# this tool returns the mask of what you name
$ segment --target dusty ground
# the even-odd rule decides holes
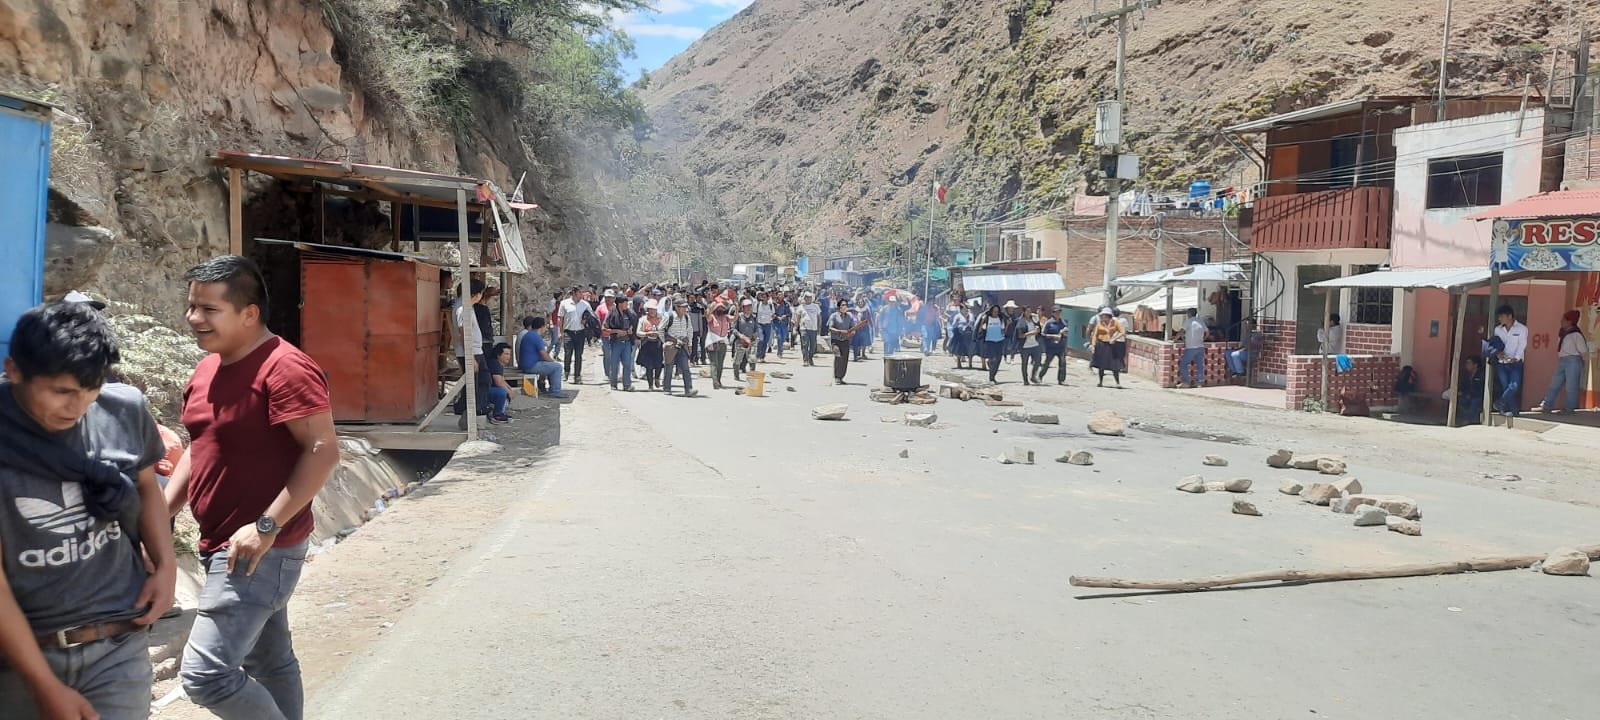
[[[771,379],[766,399],[719,392],[694,400],[584,386],[570,403],[519,412],[498,453],[464,460],[310,566],[292,610],[314,718],[382,717],[404,707],[410,717],[716,718],[1053,717],[1356,717],[1395,707],[1409,717],[1582,718],[1588,705],[1584,666],[1600,598],[1596,582],[1515,572],[1177,596],[1076,599],[1066,575],[1182,576],[1288,567],[1340,567],[1546,550],[1561,543],[1596,542],[1594,496],[1566,471],[1578,464],[1577,452],[1524,433],[1451,431],[1221,404],[1135,382],[1125,391],[1095,389],[1078,366],[1069,388],[1004,386],[1010,395],[1063,417],[1059,427],[995,422],[982,404],[941,401],[939,427],[925,429],[881,422],[908,409],[866,402],[864,386],[830,387],[827,368],[806,369],[791,361],[792,380]],[[1273,491],[1279,477],[1315,478],[1266,468],[1261,459],[1276,446],[1344,452],[1370,490],[1415,495],[1426,513],[1421,539],[1366,528]],[[1230,515],[1227,497],[1177,494],[1172,482],[1192,473],[1255,478],[1262,519]],[[1082,431],[1085,416],[1113,406],[1138,423],[1127,438],[1099,438]],[[1000,466],[993,458],[1014,444],[1035,448],[1040,465]],[[807,411],[824,402],[850,402],[848,422],[814,422]],[[1095,451],[1097,465],[1083,469],[1050,461],[1070,447]],[[851,380],[870,383],[882,370],[875,362],[854,364]],[[1525,478],[1502,489],[1479,476],[1507,471]],[[1200,467],[1207,452],[1229,458],[1229,469]],[[205,717],[181,702],[159,717]]]

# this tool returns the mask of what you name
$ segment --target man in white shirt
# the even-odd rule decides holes
[[[581,374],[584,349],[587,337],[587,329],[585,325],[585,315],[593,315],[593,307],[580,296],[581,289],[575,287],[557,309],[563,334],[563,375],[570,378],[573,384],[581,384]]]
[[[1204,368],[1205,342],[1208,331],[1208,325],[1206,321],[1198,317],[1198,309],[1190,308],[1187,312],[1188,319],[1185,326],[1185,347],[1180,360],[1180,388],[1198,387],[1204,383]]]
[[[1586,363],[1590,350],[1586,337],[1577,325],[1582,316],[1578,310],[1570,310],[1563,315],[1558,344],[1558,365],[1543,403],[1536,409],[1551,413],[1570,413],[1576,410],[1583,387]],[[1565,387],[1565,402],[1562,408],[1556,408],[1556,400]]]
[[[472,280],[469,285],[470,296],[464,301],[459,298],[454,302],[453,321],[456,327],[453,334],[454,348],[458,362],[464,376],[467,367],[466,354],[469,348],[473,356],[475,387],[476,414],[483,415],[487,413],[490,379],[482,351],[483,344],[480,327],[472,306],[482,300],[486,284],[481,280]],[[455,413],[461,416],[457,427],[466,428],[466,397],[464,393],[457,395],[453,408]]]
[[[661,336],[662,334],[665,371],[663,377],[663,393],[672,395],[672,385],[675,372],[681,377],[684,388],[683,397],[695,397],[698,393],[693,389],[692,370],[689,356],[693,340],[693,326],[688,313],[689,302],[681,296],[669,299],[665,306],[670,309],[662,313]],[[666,355],[672,355],[670,360],[666,359]]]
[[[797,319],[800,332],[801,349],[805,366],[813,366],[816,352],[822,316],[821,307],[812,294],[808,292],[803,295],[801,304],[797,310]]]
[[[1495,410],[1509,416],[1515,417],[1520,412],[1520,393],[1524,372],[1524,363],[1528,342],[1528,328],[1516,319],[1515,311],[1508,305],[1501,305],[1497,310],[1497,325],[1493,334],[1504,345],[1495,355],[1495,372],[1500,392],[1494,403]]]
[[[758,326],[760,330],[760,339],[756,352],[756,361],[763,361],[768,348],[774,337],[774,329],[773,324],[776,313],[776,304],[772,302],[768,293],[764,291],[758,294],[758,301],[755,306],[755,313]]]

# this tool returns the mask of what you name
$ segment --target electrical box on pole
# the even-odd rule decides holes
[[[1100,156],[1101,162],[1100,166],[1102,178],[1129,181],[1133,181],[1139,179],[1139,155],[1125,154],[1114,155],[1109,154]]]
[[[1102,148],[1113,148],[1122,144],[1122,103],[1118,100],[1098,101],[1097,106],[1095,132],[1095,146]]]

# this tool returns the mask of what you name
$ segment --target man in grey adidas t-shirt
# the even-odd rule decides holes
[[[32,309],[19,320],[5,364],[6,378],[0,388],[0,532],[0,706],[0,717],[13,718],[98,716],[107,720],[148,717],[152,676],[145,629],[171,605],[176,572],[170,534],[153,467],[165,450],[143,395],[133,387],[103,381],[118,356],[116,343],[104,321],[87,305],[59,303]],[[139,537],[156,570],[149,574],[134,539]],[[84,475],[92,459],[111,471]],[[12,452],[19,444],[33,452]]]

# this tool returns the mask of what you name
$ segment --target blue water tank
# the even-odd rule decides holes
[[[1193,201],[1203,200],[1209,197],[1212,192],[1212,187],[1209,180],[1199,179],[1192,182],[1189,188],[1189,198]]]
[[[19,315],[42,301],[46,211],[49,171],[51,106],[0,93],[0,157],[7,159],[4,168],[0,170],[0,228],[6,229],[0,235],[0,357],[8,354],[10,337]]]

